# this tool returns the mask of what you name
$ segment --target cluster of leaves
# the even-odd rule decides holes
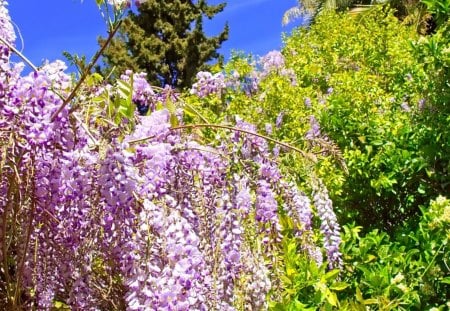
[[[380,228],[391,229],[418,212],[418,206],[427,202],[429,197],[442,191],[429,186],[424,168],[430,165],[422,156],[417,123],[413,121],[412,114],[421,113],[423,98],[422,82],[425,76],[422,66],[414,57],[410,42],[417,39],[413,29],[401,26],[390,10],[380,7],[353,18],[332,13],[320,17],[315,25],[308,31],[300,30],[287,39],[285,54],[305,87],[310,87],[320,97],[332,88],[325,101],[314,106],[317,117],[324,130],[341,149],[349,169],[349,174],[341,189],[343,196],[337,203],[341,210],[343,219],[355,219],[367,229],[374,225]]]
[[[445,310],[449,307],[450,291],[450,269],[448,263],[450,252],[449,245],[450,229],[450,200],[440,196],[422,209],[422,215],[416,231],[403,230],[393,239],[383,232],[375,230],[362,237],[358,235],[362,227],[350,225],[344,227],[343,242],[344,259],[346,263],[346,272],[343,277],[350,285],[339,297],[347,300],[351,310],[358,310],[357,305],[362,311],[366,305],[379,310],[422,310],[432,308],[436,310]]]
[[[344,226],[342,251],[344,255],[344,272],[338,276],[334,271],[326,272],[313,262],[306,260],[292,248],[292,243],[286,242],[285,262],[286,272],[282,279],[284,290],[281,302],[272,302],[271,310],[332,310],[337,308],[341,310],[429,310],[448,310],[450,295],[450,269],[448,263],[450,252],[449,243],[450,225],[450,200],[440,196],[423,209],[423,213],[416,232],[405,230],[394,239],[390,238],[385,232],[376,229],[360,237],[361,227],[353,224]]]

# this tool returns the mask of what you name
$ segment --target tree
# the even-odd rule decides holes
[[[223,10],[226,4],[208,5],[207,0],[191,1],[182,0],[164,1],[149,0],[140,5],[137,12],[130,11],[124,20],[117,36],[106,50],[103,58],[107,71],[115,67],[113,76],[119,75],[127,69],[146,72],[150,82],[155,85],[169,85],[181,88],[190,86],[197,72],[208,67],[208,62],[223,59],[217,50],[228,37],[228,27],[227,23],[219,36],[207,37],[203,31],[203,17],[210,19]],[[99,44],[103,43],[105,39],[99,38]]]
[[[286,25],[298,18],[308,19],[309,23],[313,23],[319,14],[331,11],[342,11],[349,10],[349,14],[354,15],[365,12],[378,5],[388,5],[396,10],[396,17],[407,25],[413,25],[420,34],[431,33],[434,28],[430,13],[425,8],[425,1],[417,0],[391,0],[387,1],[383,0],[298,0],[298,5],[290,8],[284,14],[282,18],[282,24]],[[434,3],[433,0],[429,0],[430,3]]]
[[[283,16],[282,21],[282,25],[287,25],[295,19],[299,17],[307,17],[310,21],[314,21],[318,15],[322,12],[333,10],[342,10],[347,8],[351,6],[357,2],[364,2],[365,0],[360,1],[356,0],[298,0],[298,5],[291,8],[286,11]]]

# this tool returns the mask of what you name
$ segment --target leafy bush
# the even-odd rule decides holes
[[[272,52],[258,60],[235,56],[222,72],[216,73],[221,78],[220,88],[198,98],[197,94],[185,100],[213,122],[227,120],[227,116],[237,114],[256,123],[261,130],[268,129],[275,138],[287,141],[315,153],[317,172],[327,185],[342,222],[355,221],[366,229],[375,228],[386,229],[392,232],[404,221],[418,216],[421,205],[427,204],[430,198],[448,190],[449,185],[446,179],[448,167],[448,108],[448,59],[443,30],[429,39],[419,39],[414,29],[401,25],[388,8],[378,7],[357,17],[334,13],[324,14],[309,29],[297,29],[288,37],[282,55]],[[281,160],[285,167],[298,171],[298,182],[303,183],[308,174],[303,159],[288,155]],[[437,47],[439,55],[431,56],[433,46]],[[443,124],[440,128],[432,127],[430,123]]]
[[[345,301],[349,306],[359,305],[363,310],[365,305],[379,310],[429,310],[434,307],[438,310],[445,310],[450,306],[448,302],[450,298],[450,270],[447,262],[450,255],[449,243],[450,231],[450,200],[443,197],[439,197],[422,210],[422,215],[416,232],[407,229],[400,233],[395,239],[391,239],[386,233],[375,230],[362,237],[359,236],[360,226],[344,226],[343,247],[346,274],[343,278],[351,285],[339,297],[340,301]]]

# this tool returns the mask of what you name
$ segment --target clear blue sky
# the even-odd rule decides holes
[[[98,47],[97,42],[97,36],[106,36],[106,27],[94,0],[10,0],[8,8],[11,18],[20,31],[24,44],[18,39],[15,46],[36,65],[40,65],[45,58],[49,60],[64,59],[61,51],[66,51],[80,55],[85,55],[89,58],[93,55]],[[215,16],[211,21],[205,22],[205,31],[210,35],[218,34],[228,20],[230,28],[229,40],[224,42],[220,51],[226,59],[230,56],[231,50],[237,50],[261,56],[274,49],[280,49],[282,45],[282,33],[291,31],[294,26],[299,25],[299,21],[294,22],[290,27],[281,26],[281,19],[284,12],[289,8],[297,4],[297,0],[229,0],[223,12]],[[225,2],[220,0],[210,0],[210,4]]]

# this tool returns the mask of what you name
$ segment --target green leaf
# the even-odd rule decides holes
[[[333,284],[330,287],[330,289],[337,291],[340,291],[346,289],[349,285],[348,283],[344,282],[337,282]]]
[[[326,280],[335,279],[338,275],[340,272],[341,271],[337,269],[333,269],[335,270],[332,270],[328,272],[324,275],[324,279]]]
[[[285,275],[281,275],[280,278],[283,284],[286,286],[292,285],[292,280],[286,276]]]
[[[360,289],[358,288],[360,287],[356,287],[356,297],[357,301],[364,304],[364,300],[365,301],[363,297]]]
[[[336,293],[335,293],[331,291],[327,290],[325,296],[326,299],[328,303],[335,307],[338,305],[338,299]]]
[[[177,116],[173,113],[171,113],[170,116],[170,123],[172,127],[174,127],[178,125],[179,124]]]
[[[369,298],[371,299],[367,299],[362,302],[366,305],[377,304],[378,304],[378,300],[374,298]]]
[[[176,107],[170,98],[169,97],[166,101],[166,107],[171,114],[175,114],[176,112]]]
[[[450,277],[446,277],[444,278],[439,282],[446,284],[450,284]]]

